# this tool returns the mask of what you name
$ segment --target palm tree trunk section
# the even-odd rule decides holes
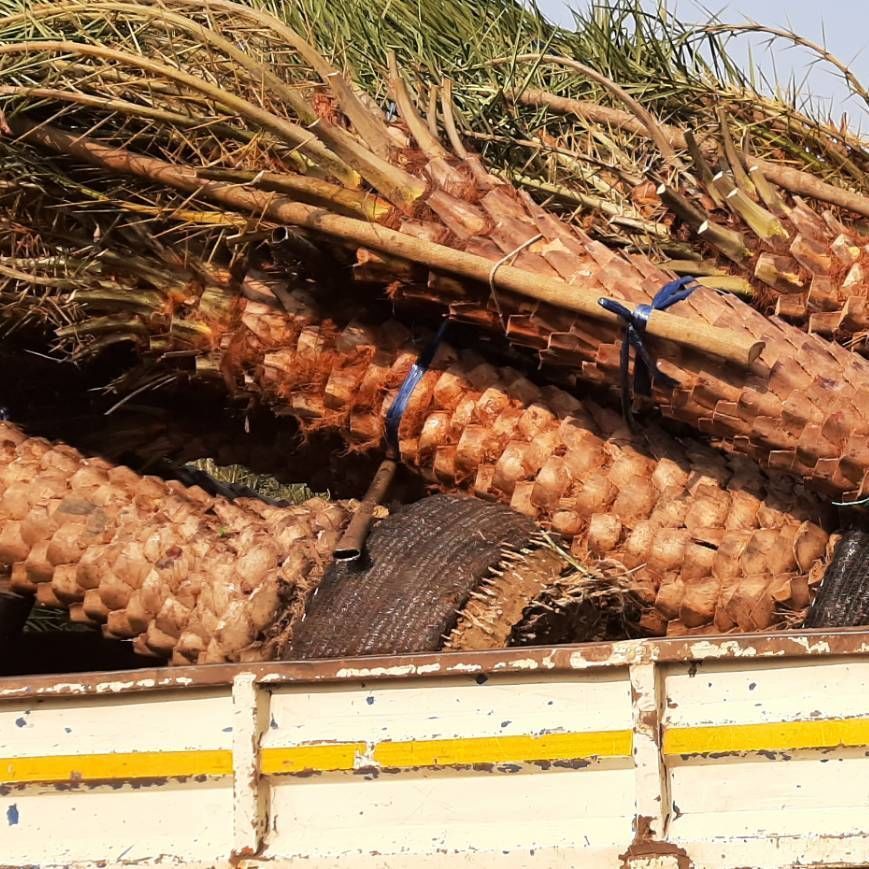
[[[687,299],[669,310],[686,321],[731,329],[765,343],[762,353],[747,369],[650,337],[647,345],[658,355],[661,371],[677,381],[674,388],[660,380],[654,385],[654,400],[665,416],[684,422],[771,467],[801,475],[829,493],[856,499],[869,491],[869,361],[815,334],[808,335],[779,318],[768,318],[738,298],[701,286]],[[465,285],[434,275],[414,283],[395,283],[390,290],[394,298],[411,302],[427,302],[447,309],[453,318],[496,332],[503,330],[512,343],[537,354],[543,364],[560,368],[575,378],[615,387],[619,386],[621,331],[607,324],[593,324],[570,312],[524,300],[517,295]],[[509,242],[474,244],[496,264],[511,247],[541,236],[518,255],[516,265],[543,275],[556,274],[569,283],[633,304],[646,304],[670,278],[643,256],[620,256],[582,233],[578,228],[560,223],[521,193],[514,199],[498,189],[500,197],[513,203],[508,219],[506,206],[492,216],[496,235],[502,226],[513,229]],[[358,269],[360,279],[367,280],[370,256],[362,255]]]
[[[645,306],[673,276],[649,257],[610,249],[493,174],[462,143],[445,86],[440,109],[452,151],[439,141],[437,104],[424,120],[392,60],[387,81],[401,121],[386,120],[300,36],[266,12],[216,0],[203,13],[178,0],[171,13],[137,5],[112,13],[154,26],[99,28],[93,41],[69,42],[65,18],[90,20],[84,3],[60,11],[43,4],[7,18],[7,27],[36,15],[38,37],[0,44],[0,57],[19,101],[4,121],[12,178],[34,162],[31,148],[53,154],[50,186],[64,193],[17,191],[8,210],[26,211],[30,197],[45,199],[38,224],[74,191],[94,195],[116,224],[158,213],[168,232],[193,208],[216,263],[239,262],[226,243],[227,225],[257,231],[293,226],[322,260],[354,251],[356,279],[399,302],[433,304],[458,320],[499,335],[574,382],[621,387],[622,323],[598,306],[601,296]],[[780,318],[769,319],[737,298],[703,286],[667,312],[652,313],[648,343],[672,385],[657,380],[651,397],[663,414],[717,440],[725,453],[648,425],[635,435],[615,412],[443,344],[414,391],[398,430],[401,459],[435,485],[502,501],[569,538],[577,558],[614,558],[627,567],[652,610],[650,631],[762,630],[806,609],[829,561],[831,508],[800,481],[847,499],[869,494],[869,361],[820,336],[860,339],[869,328],[866,244],[860,233],[794,199],[789,203],[754,179],[769,212],[747,194],[739,156],[730,155],[731,175],[713,176],[709,196],[734,216],[728,225],[714,223],[684,196],[660,197],[707,243],[774,293]],[[137,637],[140,648],[188,661],[232,660],[268,652],[300,608],[345,508],[308,502],[294,514],[213,499],[25,437],[7,425],[3,442],[0,555],[11,567],[14,586],[104,625],[112,635]],[[403,324],[330,321],[301,294],[237,287],[235,274],[212,287],[199,271],[180,288],[161,276],[130,294],[128,274],[106,289],[101,271],[89,286],[72,267],[33,281],[17,267],[5,271],[10,297],[38,286],[76,322],[58,329],[58,338],[90,336],[93,354],[111,343],[130,342],[150,362],[195,358],[198,372],[299,419],[302,429],[335,431],[359,452],[383,444],[387,410],[423,346]],[[84,273],[109,251],[97,219]],[[764,348],[747,366],[725,361],[736,344]],[[148,105],[119,100],[145,73]],[[303,56],[304,65],[279,61],[287,43]],[[746,224],[763,241],[750,244],[733,226]],[[669,158],[649,164],[649,177],[672,168]],[[66,86],[58,91],[58,55],[63,55]],[[311,97],[310,67],[324,80]],[[216,139],[215,120],[236,135]],[[786,322],[809,319],[812,335]]]
[[[692,235],[696,245],[715,262],[714,273],[738,276],[752,292],[755,304],[811,331],[863,353],[869,352],[867,344],[869,277],[869,237],[857,219],[869,216],[867,197],[826,183],[820,178],[774,161],[758,159],[736,151],[725,118],[719,114],[719,132],[706,132],[701,143],[678,127],[659,125],[673,147],[690,153],[694,180],[680,192],[662,185],[655,194],[653,184],[644,178],[623,191],[647,221],[677,219]],[[574,114],[647,139],[650,131],[630,113],[589,102],[567,99],[530,87],[510,95],[517,102],[531,106],[544,105],[558,113]],[[723,158],[730,164],[722,172],[713,171]],[[823,206],[835,203],[838,211]]]
[[[656,633],[679,633],[689,629],[762,630],[781,620],[783,611],[800,611],[807,606],[828,560],[830,508],[790,475],[764,470],[745,456],[723,454],[697,442],[676,440],[653,425],[634,436],[616,412],[579,400],[553,386],[538,387],[514,369],[494,367],[477,354],[441,344],[433,362],[412,393],[398,430],[401,460],[443,490],[459,489],[507,503],[572,540],[572,552],[580,559],[614,558],[633,571],[633,584],[655,608],[645,627]],[[277,410],[295,414],[304,430],[332,429],[342,433],[353,449],[365,450],[383,443],[387,410],[423,346],[404,326],[392,321],[375,327],[354,321],[343,327],[321,319],[302,294],[295,294],[288,314],[280,307],[245,301],[237,328],[226,331],[211,361],[237,390],[250,390]]]
[[[200,489],[137,474],[127,468],[82,455],[66,445],[28,436],[9,422],[0,422],[0,563],[9,567],[12,591],[34,594],[45,605],[68,608],[73,620],[102,625],[107,637],[133,638],[136,652],[170,659],[175,664],[271,659],[284,648],[351,512],[348,505],[314,499],[295,507],[273,508],[253,500],[231,502],[210,496]]]
[[[395,209],[383,222],[397,222],[398,232],[334,215],[281,196],[202,179],[186,168],[117,148],[107,148],[86,137],[16,119],[13,128],[32,142],[120,174],[132,175],[203,196],[231,210],[246,210],[279,223],[295,224],[322,235],[324,240],[362,248],[363,277],[384,285],[396,298],[425,299],[449,308],[454,317],[505,334],[515,345],[536,351],[544,363],[572,367],[582,378],[618,386],[619,325],[580,314],[570,300],[572,289],[587,300],[610,296],[633,305],[647,304],[671,277],[645,256],[616,253],[540,207],[527,195],[486,174],[468,160],[428,160],[422,152],[417,155],[426,190],[408,218]],[[678,385],[657,385],[656,398],[665,414],[720,438],[729,446],[775,468],[788,470],[817,482],[826,491],[851,499],[869,492],[869,360],[778,319],[768,319],[737,298],[701,287],[687,300],[656,316],[685,319],[684,336],[712,327],[727,328],[735,338],[764,341],[763,352],[747,368],[673,342],[649,339]],[[540,282],[556,305],[532,299]],[[449,250],[456,251],[456,266],[450,266]]]

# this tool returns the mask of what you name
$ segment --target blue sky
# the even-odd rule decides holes
[[[848,64],[866,87],[869,74],[869,0],[828,0],[824,3],[813,0],[708,0],[703,5],[718,12],[721,20],[731,23],[741,23],[750,19],[764,24],[789,28],[812,40],[825,44],[830,51]],[[786,80],[793,72],[799,81],[807,74],[807,89],[814,95],[824,100],[823,104],[837,122],[845,111],[853,127],[859,126],[864,132],[869,131],[869,110],[859,98],[852,96],[836,70],[823,63],[811,65],[813,55],[782,40],[768,47],[762,37],[739,37],[738,47],[734,42],[734,57],[748,59],[750,50],[755,63],[769,75],[776,69],[780,80]],[[666,7],[685,21],[706,21],[709,17],[697,0],[669,0]],[[566,0],[538,0],[539,7],[552,21],[569,26],[572,20]],[[570,0],[575,7],[587,7],[591,0]],[[653,0],[648,0],[648,5],[653,8],[658,4]]]

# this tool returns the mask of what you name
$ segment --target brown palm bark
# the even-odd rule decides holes
[[[781,619],[780,610],[803,610],[826,565],[830,509],[789,475],[764,471],[748,458],[722,454],[697,442],[675,440],[653,425],[631,434],[618,414],[551,386],[537,387],[514,369],[494,367],[477,354],[441,345],[433,365],[415,388],[399,428],[400,459],[437,486],[501,500],[572,540],[572,552],[582,559],[613,558],[634,571],[633,582],[657,611],[646,626],[657,633],[715,626],[718,630],[762,630]],[[212,366],[219,366],[231,387],[296,416],[305,431],[327,430],[341,432],[354,450],[372,449],[383,444],[387,411],[423,344],[397,321],[373,327],[357,321],[344,324],[325,319],[304,294],[295,293],[283,305],[244,301],[237,324],[214,336]]]
[[[676,442],[652,426],[632,436],[614,414],[447,348],[417,389],[401,430],[402,459],[437,483],[503,499],[571,536],[577,553],[610,554],[637,568],[637,582],[677,629],[767,626],[779,605],[799,610],[822,572],[827,542],[825,504],[777,469],[789,470],[847,495],[869,491],[869,362],[778,320],[768,320],[738,300],[701,288],[686,302],[650,318],[649,341],[678,386],[657,384],[655,398],[664,413],[773,468],[768,474],[740,456],[725,457],[696,443]],[[453,154],[446,149],[417,111],[395,69],[390,83],[402,122],[389,127],[353,96],[353,89],[296,34],[285,35],[333,90],[334,102],[318,92],[316,112],[270,80],[268,104],[258,102],[262,79],[237,81],[242,93],[230,93],[180,68],[137,54],[136,39],[116,45],[38,39],[0,45],[0,56],[14,73],[22,54],[44,73],[57,53],[85,59],[106,74],[132,67],[189,89],[206,117],[232,115],[263,140],[263,151],[250,148],[256,166],[219,165],[222,155],[202,145],[160,151],[159,135],[131,137],[114,121],[119,105],[58,114],[63,129],[27,117],[27,107],[7,120],[17,140],[59,155],[76,184],[102,183],[111,203],[143,197],[162,203],[209,202],[269,225],[298,226],[326,251],[357,251],[357,277],[402,300],[434,302],[459,319],[506,335],[514,345],[579,378],[616,386],[622,324],[597,304],[601,295],[643,305],[672,277],[647,258],[610,251],[488,173],[480,158],[466,153],[451,122],[448,101],[442,107]],[[199,373],[219,373],[234,391],[248,393],[300,418],[304,427],[338,430],[360,449],[382,442],[384,413],[420,347],[403,327],[328,322],[301,297],[279,296],[288,312],[264,292],[257,299],[229,283],[219,289],[220,307],[191,291],[166,295],[154,311],[130,314],[130,339],[154,354],[182,351],[196,356]],[[300,127],[287,119],[294,114],[321,146],[303,148],[316,177],[292,174],[285,145],[300,146]],[[287,28],[261,12],[219,0],[206,5],[256,20],[277,35]],[[741,256],[740,240],[722,230],[719,239]],[[776,274],[789,274],[786,262],[775,262]],[[75,302],[98,313],[80,293]],[[172,143],[177,132],[159,120]],[[731,360],[751,357],[748,368]]]
[[[654,426],[632,435],[617,414],[552,387],[537,387],[513,369],[495,368],[478,355],[444,346],[414,392],[399,429],[400,458],[435,485],[502,500],[566,536],[580,559],[612,558],[632,571],[632,584],[652,609],[643,626],[652,633],[765,628],[806,607],[827,563],[829,509],[790,476],[762,470],[743,456],[726,456],[696,442],[676,441]],[[197,662],[269,654],[286,634],[252,637],[244,573],[252,552],[262,552],[269,569],[310,551],[320,505],[289,511],[233,504],[107,465],[6,429],[7,465],[2,474],[0,557],[11,566],[16,589],[35,592],[44,602],[69,606],[77,618],[105,621],[111,635],[138,635],[138,648]],[[266,283],[258,281],[259,301],[243,300],[224,320],[190,321],[201,341],[199,363],[204,371],[219,371],[232,391],[296,416],[303,432],[336,432],[358,452],[381,447],[387,410],[423,343],[396,321],[377,326],[327,319],[304,293],[281,290],[269,302]],[[298,616],[335,534],[323,538],[295,577],[293,614]],[[218,589],[188,575],[201,558]],[[160,541],[144,563],[141,556],[150,541]],[[227,628],[225,616],[234,606],[239,618]]]
[[[656,125],[671,146],[690,157],[694,177],[683,176],[678,191],[663,185],[656,191],[647,179],[624,191],[645,219],[666,221],[677,234],[687,229],[698,244],[705,260],[701,268],[713,261],[721,272],[736,275],[754,290],[754,304],[823,337],[839,341],[853,350],[869,353],[867,303],[869,299],[869,239],[858,218],[869,216],[869,197],[828,184],[821,179],[780,162],[757,158],[734,145],[725,116],[719,115],[719,130],[696,138],[675,126]],[[509,95],[522,104],[548,107],[554,111],[613,126],[640,138],[651,138],[647,126],[626,111],[561,97],[534,88]],[[684,262],[681,267],[690,271],[691,262]]]
[[[175,664],[267,659],[279,656],[349,516],[350,505],[314,499],[296,507],[274,508],[249,500],[233,502],[211,497],[199,489],[140,475],[100,459],[87,458],[68,446],[27,436],[10,423],[0,421],[0,562],[10,569],[12,590],[34,594],[42,604],[68,608],[74,620],[101,625],[107,637],[134,638],[137,652],[168,658]]]
[[[253,17],[268,32],[296,46],[333,90],[333,100],[321,92],[310,106],[280,81],[269,88],[280,105],[259,102],[261,88],[239,78],[237,93],[221,89],[183,69],[143,55],[137,43],[119,37],[119,45],[73,43],[63,39],[22,41],[0,46],[0,57],[12,70],[23,55],[44,72],[57,52],[85,58],[107,74],[132,66],[194,91],[206,114],[238,113],[252,131],[297,147],[301,127],[286,120],[294,114],[321,143],[305,149],[313,169],[331,181],[281,170],[290,158],[272,143],[264,164],[247,167],[172,163],[132,149],[99,142],[100,126],[91,113],[76,125],[76,111],[62,113],[59,123],[72,123],[70,131],[28,119],[26,110],[8,118],[9,130],[22,141],[62,155],[71,175],[89,185],[94,164],[105,178],[127,177],[109,188],[126,201],[129,176],[139,179],[147,196],[175,191],[263,221],[300,227],[326,247],[359,250],[359,279],[373,281],[397,298],[435,301],[455,317],[506,334],[516,346],[535,350],[547,364],[570,368],[576,376],[618,386],[619,320],[596,303],[602,295],[644,305],[671,276],[645,256],[626,256],[589,239],[578,227],[556,219],[525,195],[489,174],[481,160],[463,148],[446,98],[441,106],[452,152],[445,147],[416,109],[396,68],[391,67],[390,84],[402,121],[388,128],[380,116],[353,96],[353,89],[300,36],[269,15],[221,0],[206,5],[244,20]],[[781,321],[764,319],[741,301],[702,289],[667,313],[652,313],[648,339],[679,383],[674,389],[658,384],[656,398],[664,413],[717,436],[730,448],[808,478],[847,498],[869,492],[869,362]],[[762,208],[727,177],[719,194],[742,219],[753,222],[769,244],[762,271],[774,280],[801,286],[800,269],[810,269],[816,302],[827,294],[833,332],[850,323],[858,336],[868,323],[859,300],[865,289],[863,241],[796,204],[786,218],[798,233],[783,251],[778,198]],[[185,26],[223,51],[236,52],[182,3]],[[736,231],[706,228],[737,259],[749,254]],[[734,178],[745,187],[747,174],[739,158],[727,156]],[[119,109],[114,101],[104,118],[108,129]],[[172,297],[165,302],[171,316],[184,307]],[[149,134],[144,147],[158,151],[157,137]],[[166,118],[160,121],[168,135],[178,132]],[[190,146],[195,160],[212,151]],[[749,368],[721,360],[752,359]],[[173,317],[173,328],[184,326],[184,315]],[[692,215],[697,209],[683,201],[680,207]]]
[[[579,228],[559,221],[525,195],[485,174],[476,159],[418,156],[429,189],[408,218],[397,207],[389,220],[398,222],[398,232],[294,202],[279,195],[197,178],[189,169],[96,144],[85,137],[15,121],[12,125],[31,141],[116,172],[132,174],[213,199],[229,207],[264,214],[274,220],[296,224],[343,245],[363,242],[361,280],[388,281],[393,297],[416,301],[425,300],[447,307],[454,318],[505,334],[516,346],[535,350],[546,364],[570,367],[577,377],[616,386],[621,329],[611,321],[596,322],[576,312],[586,304],[568,300],[573,287],[588,295],[619,298],[630,304],[645,304],[671,277],[643,256],[623,256],[586,237]],[[677,381],[675,389],[658,382],[654,396],[665,414],[721,438],[725,445],[773,467],[793,471],[846,498],[869,493],[869,362],[817,336],[809,335],[780,320],[769,320],[738,299],[701,287],[690,299],[674,307],[666,322],[685,322],[672,332],[687,335],[718,327],[746,344],[764,349],[747,369],[673,343],[649,341],[663,358],[662,369]],[[519,291],[558,301],[572,310],[522,297]],[[481,282],[488,262],[489,287]]]

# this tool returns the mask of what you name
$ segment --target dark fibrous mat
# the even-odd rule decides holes
[[[538,532],[534,521],[502,505],[467,497],[441,494],[420,500],[379,523],[372,531],[366,546],[366,563],[359,567],[342,563],[333,563],[311,600],[304,621],[297,627],[288,658],[327,658],[381,654],[397,654],[438,650],[457,619],[457,614],[473,590],[501,558],[505,545],[521,548]]]
[[[861,530],[848,530],[836,546],[832,561],[825,573],[823,581],[804,623],[806,628],[863,626],[869,624],[869,532]]]

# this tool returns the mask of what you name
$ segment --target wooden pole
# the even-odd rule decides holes
[[[235,210],[265,217],[274,222],[298,226],[332,238],[412,261],[452,275],[486,284],[491,280],[496,287],[575,312],[597,321],[620,324],[620,318],[600,307],[598,293],[580,288],[558,279],[548,278],[508,265],[493,270],[493,263],[486,258],[427,241],[369,222],[334,214],[326,210],[290,200],[278,194],[202,179],[195,169],[99,144],[82,135],[72,135],[47,125],[38,126],[20,118],[11,118],[8,122],[14,133],[30,142],[116,172],[134,175],[212,200]],[[663,312],[654,312],[649,318],[647,329],[648,334],[745,367],[750,366],[762,352],[765,344],[746,334]]]
[[[397,462],[392,459],[385,459],[378,468],[359,507],[353,515],[348,526],[333,552],[334,560],[348,562],[358,560],[362,554],[375,509],[382,501],[391,484],[397,469]]]

